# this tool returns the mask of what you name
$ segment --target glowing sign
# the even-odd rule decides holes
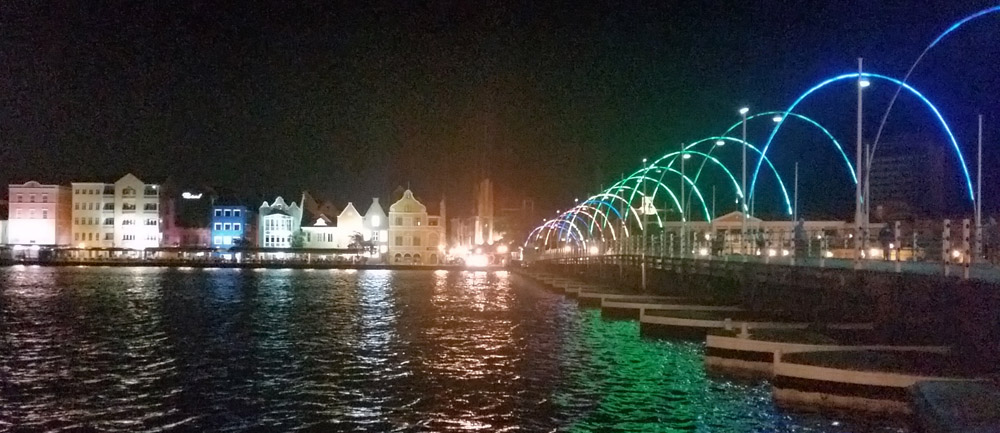
[[[189,192],[183,192],[182,194],[182,198],[185,199],[193,200],[197,199],[201,199],[203,194],[201,193],[194,194]]]

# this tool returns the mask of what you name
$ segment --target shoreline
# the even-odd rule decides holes
[[[126,261],[43,261],[25,260],[21,261],[5,260],[0,262],[0,267],[32,266],[55,267],[154,267],[177,268],[192,268],[207,269],[211,268],[234,269],[324,269],[363,270],[422,270],[426,271],[447,270],[491,271],[510,270],[507,266],[468,267],[463,265],[406,265],[384,264],[365,264],[308,262],[219,262],[162,260]]]

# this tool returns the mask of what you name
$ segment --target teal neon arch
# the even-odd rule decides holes
[[[804,121],[816,127],[825,135],[829,138],[841,155],[847,167],[852,180],[856,184],[857,182],[856,173],[849,157],[838,140],[834,137],[830,131],[814,120],[810,118],[800,114],[788,111],[787,115]],[[769,112],[758,113],[747,117],[747,121],[758,117],[780,115],[783,119],[786,113],[777,111],[767,111]],[[723,136],[727,136],[743,122],[736,122],[723,133]],[[755,149],[759,153],[761,151]]]

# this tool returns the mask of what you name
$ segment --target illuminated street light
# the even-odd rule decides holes
[[[683,154],[682,158],[685,159],[689,159],[691,158],[691,154],[686,153],[684,154]]]
[[[725,141],[723,140],[717,140],[715,143],[716,146],[723,146],[725,145]]]
[[[779,115],[777,115],[772,118],[773,122],[778,123],[782,121],[783,119],[783,117]]]
[[[863,79],[859,81],[859,85],[861,88],[865,88],[870,86],[871,84],[870,80],[866,79]]]
[[[748,107],[744,107],[740,109],[739,112],[741,115],[745,115],[749,112],[749,108]]]

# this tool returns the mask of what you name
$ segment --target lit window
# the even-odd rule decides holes
[[[215,236],[213,239],[213,243],[217,245],[223,244],[222,243],[222,237],[220,236]]]
[[[223,237],[223,244],[226,245],[231,245],[232,243],[232,237],[230,236],[227,236]]]
[[[376,227],[380,225],[380,216],[378,215],[374,215],[373,217],[372,215],[371,222],[372,226]]]

